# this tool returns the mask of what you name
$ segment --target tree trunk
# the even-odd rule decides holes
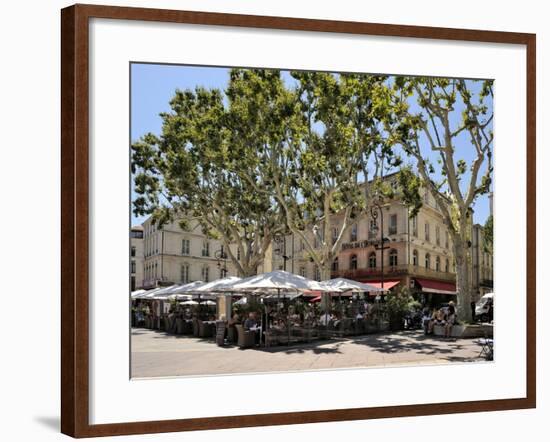
[[[320,275],[321,281],[323,281],[331,279],[331,266],[329,263],[325,263],[319,270],[320,270]]]
[[[455,239],[453,246],[456,264],[456,281],[457,299],[458,303],[457,308],[458,320],[469,322],[473,319],[471,316],[471,266],[470,251],[467,240],[459,239]]]
[[[246,265],[245,267],[243,264],[242,268],[242,272],[238,270],[239,275],[238,276],[242,278],[246,278],[251,276],[255,276],[257,273],[257,267],[255,266]]]

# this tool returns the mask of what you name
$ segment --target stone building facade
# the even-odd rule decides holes
[[[410,210],[398,195],[392,200],[386,201],[376,210],[378,218],[374,222],[370,213],[362,215],[351,228],[343,242],[341,251],[332,265],[331,278],[343,277],[368,283],[388,289],[397,290],[401,287],[408,287],[431,303],[445,302],[452,299],[456,292],[456,278],[451,239],[443,217],[430,193],[424,191],[422,207],[414,218],[410,218]],[[320,273],[311,259],[305,246],[297,235],[289,235],[280,242],[273,256],[274,268],[283,268],[312,279],[319,279]],[[341,223],[337,216],[333,218],[333,236],[339,232]],[[391,175],[386,178],[390,183],[395,179],[395,175]],[[384,248],[381,249],[382,238],[384,238]]]
[[[492,256],[486,249],[484,245],[483,234],[483,225],[475,224],[472,231],[472,284],[473,288],[472,293],[473,300],[476,301],[481,297],[487,293],[493,292],[493,261]]]
[[[144,249],[143,246],[143,228],[140,224],[136,226],[132,226],[130,233],[130,283],[131,291],[143,288]]]
[[[177,222],[169,223],[160,228],[149,218],[143,224],[143,249],[144,253],[143,268],[143,287],[148,288],[161,285],[182,284],[194,281],[202,281],[207,282],[226,276],[234,276],[236,272],[220,241],[215,239],[209,238],[203,233],[199,224],[195,222],[190,225],[188,230],[183,230]]]

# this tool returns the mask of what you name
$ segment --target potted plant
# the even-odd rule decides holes
[[[403,287],[400,291],[387,297],[386,307],[388,315],[390,328],[392,330],[402,330],[404,327],[404,317],[412,310],[420,306],[420,305],[413,297],[407,287]]]

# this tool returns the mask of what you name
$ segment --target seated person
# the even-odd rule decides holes
[[[435,325],[444,325],[445,321],[444,320],[444,313],[442,309],[438,310],[434,309],[432,315],[428,328],[428,334],[433,334],[434,329]]]
[[[445,338],[451,338],[452,328],[455,323],[456,319],[456,312],[453,301],[449,305],[448,313],[447,318],[445,325],[445,335],[444,333]]]
[[[320,325],[327,326],[329,323],[333,318],[331,314],[327,312],[323,314],[322,314],[319,320]]]
[[[248,330],[252,328],[256,328],[257,324],[256,318],[255,317],[255,313],[251,312],[250,311],[248,318],[244,321],[244,325],[243,323],[245,329]]]
[[[230,320],[228,321],[228,325],[231,326],[236,325],[234,324],[239,324],[241,323],[241,319],[238,313],[234,313],[234,314]]]

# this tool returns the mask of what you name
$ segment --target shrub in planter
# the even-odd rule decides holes
[[[404,316],[412,310],[419,307],[420,305],[412,296],[409,289],[407,287],[403,287],[398,293],[392,294],[387,297],[386,306],[391,330],[402,330],[404,327]]]

